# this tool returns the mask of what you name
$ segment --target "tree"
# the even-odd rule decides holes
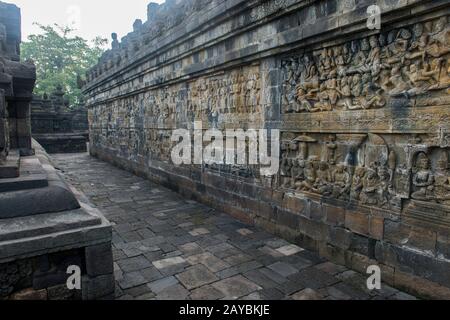
[[[23,42],[21,48],[21,53],[22,59],[27,60],[31,59],[35,63],[37,71],[37,80],[34,93],[38,95],[50,94],[55,90],[58,85],[62,86],[72,107],[80,103],[82,98],[82,94],[77,84],[77,77],[83,76],[88,69],[97,63],[98,59],[104,51],[104,47],[108,42],[108,40],[100,37],[95,38],[91,43],[81,37],[73,35],[74,29],[56,24],[52,26],[46,26],[37,24],[43,33],[28,36],[27,41]]]

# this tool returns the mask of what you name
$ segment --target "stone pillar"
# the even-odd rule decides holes
[[[17,148],[20,149],[21,153],[25,155],[29,155],[33,153],[32,150],[31,127],[30,114],[30,105],[29,101],[20,101],[22,100],[16,102],[16,119],[17,141]]]

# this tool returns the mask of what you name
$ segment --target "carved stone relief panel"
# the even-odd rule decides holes
[[[214,124],[219,118],[231,114],[261,114],[261,81],[260,77],[259,66],[250,66],[231,71],[227,71],[222,74],[206,78],[200,78],[188,84],[187,119],[192,120],[203,119],[205,116],[210,118]]]
[[[434,20],[360,39],[291,57],[282,61],[283,78],[282,113],[312,113],[332,111],[345,111],[375,109],[390,107],[415,107],[450,105],[449,89],[450,85],[450,25],[446,16]]]
[[[314,194],[364,206],[371,206],[396,211],[402,210],[405,201],[415,200],[423,202],[430,202],[445,206],[450,206],[450,189],[449,148],[442,148],[437,144],[433,144],[433,139],[422,140],[419,136],[407,134],[403,135],[351,134],[332,134],[289,132],[283,132],[282,137],[279,184],[280,188],[308,194]]]

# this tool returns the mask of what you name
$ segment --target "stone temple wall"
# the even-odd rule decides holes
[[[187,197],[204,202],[243,220],[254,223],[305,247],[316,250],[325,257],[365,273],[367,266],[374,264],[381,266],[384,282],[425,297],[450,297],[450,173],[449,169],[450,129],[450,5],[449,1],[383,0],[315,0],[220,1],[185,0],[178,3],[170,1],[161,6],[150,3],[147,22],[136,21],[132,32],[119,42],[114,34],[112,48],[88,74],[84,89],[89,110],[91,153],[178,191]],[[275,177],[260,176],[259,166],[193,165],[176,166],[171,162],[172,130],[183,128],[193,129],[193,121],[202,121],[203,128],[276,129],[281,130],[280,171]],[[369,30],[367,8],[377,3],[382,11],[381,30]]]
[[[65,94],[62,87],[58,87],[50,96],[46,95],[42,97],[34,96],[31,102],[31,124],[32,136],[50,154],[57,153],[74,153],[87,151],[88,131],[88,120],[87,111],[83,104],[77,105],[73,110],[69,108],[69,103],[68,99],[64,98]]]

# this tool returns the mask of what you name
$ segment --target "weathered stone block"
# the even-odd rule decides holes
[[[408,241],[411,230],[411,227],[400,222],[388,220],[386,219],[384,223],[385,224],[384,229],[384,240],[389,242],[395,245],[401,245],[407,243]]]
[[[300,228],[300,232],[317,241],[322,241],[326,240],[327,234],[327,227],[324,223],[314,221],[306,218],[300,217],[300,222],[299,224]]]
[[[347,255],[346,250],[340,248],[332,245],[330,245],[325,242],[321,242],[319,246],[319,252],[320,256],[324,258],[334,262],[341,265],[346,265],[346,257]]]
[[[345,224],[345,209],[341,207],[334,206],[324,205],[324,208],[326,216],[326,223],[335,226],[344,226]]]
[[[83,300],[97,300],[106,297],[110,297],[115,291],[115,283],[113,274],[104,275],[92,278],[84,275],[82,282],[82,294]]]
[[[87,273],[90,277],[94,277],[113,273],[113,259],[112,252],[111,243],[105,243],[103,244],[87,247],[86,246],[85,253],[86,269]]]
[[[48,298],[47,294],[47,290],[41,290],[27,289],[13,294],[10,297],[11,300],[27,300],[38,301],[47,300]]]
[[[394,285],[398,288],[425,298],[432,299],[443,299],[447,300],[450,299],[450,289],[420,277],[414,276],[410,274],[399,271],[401,270],[396,270],[394,276]]]
[[[66,284],[65,284],[57,286],[51,287],[47,289],[48,296],[48,300],[80,300],[82,299],[82,295],[81,290],[69,290]]]
[[[368,267],[374,265],[379,266],[381,270],[381,278],[383,282],[390,285],[394,285],[394,273],[395,269],[391,267],[381,264],[379,262],[364,255],[356,253],[351,254],[351,268],[363,274],[367,274]]]
[[[384,218],[375,216],[371,216],[369,219],[369,224],[370,222],[369,229],[369,236],[374,239],[378,240],[382,240],[384,237]]]
[[[363,255],[365,256],[369,256],[370,255],[371,247],[370,249],[371,244],[370,240],[368,237],[357,235],[359,234],[352,234],[349,250]]]
[[[346,213],[345,220],[345,227],[351,230],[351,231],[359,234],[368,236],[369,234],[369,216],[366,214],[358,212],[351,211],[347,211]]]
[[[297,229],[301,222],[302,221],[300,215],[295,213],[289,212],[288,211],[278,210],[277,213],[277,224],[291,228],[296,229]]]
[[[299,198],[294,195],[286,194],[283,201],[283,208],[284,208],[289,211],[295,213],[299,215],[304,215],[307,208],[308,208],[308,204],[307,200]]]
[[[436,252],[437,236],[436,232],[422,228],[417,227],[413,227],[411,231],[408,243],[408,246],[414,247],[423,250],[434,253]]]
[[[327,229],[329,229],[327,241],[334,246],[344,250],[348,250],[350,247],[352,243],[352,232],[346,229],[338,227],[330,227]]]
[[[376,247],[376,259],[393,267],[400,272],[411,274],[448,287],[450,283],[450,275],[444,270],[448,270],[450,267],[450,263],[445,260],[435,259],[429,252],[396,247],[386,244],[382,245],[378,243]]]

